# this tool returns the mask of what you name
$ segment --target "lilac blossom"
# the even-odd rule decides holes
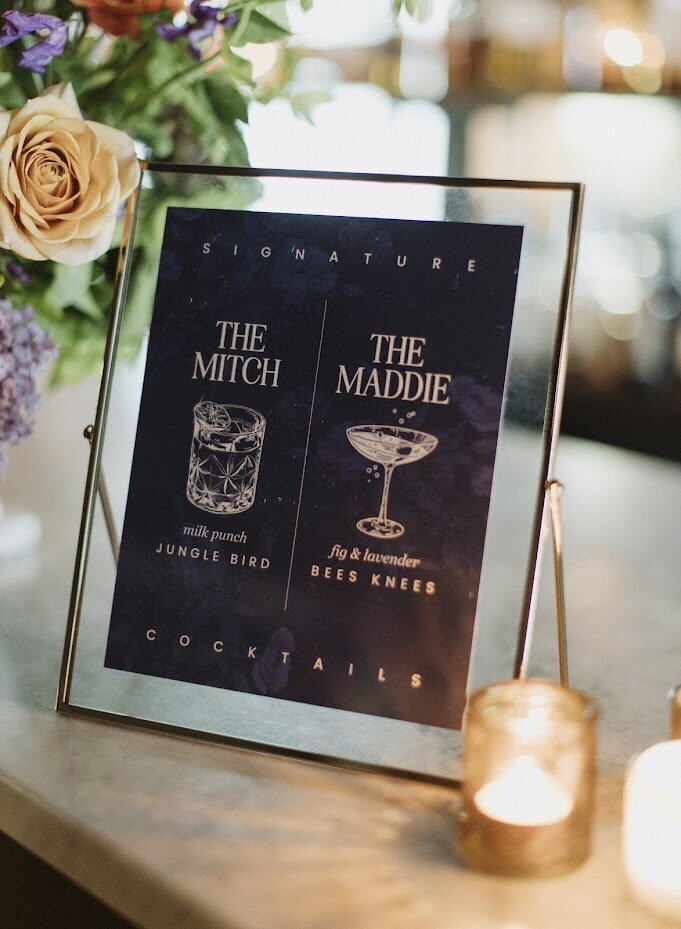
[[[36,376],[50,357],[55,354],[56,348],[45,331],[35,321],[35,314],[32,308],[14,309],[8,300],[0,298],[0,471],[6,462],[6,444],[17,444],[31,433],[33,415],[41,403],[36,384]]]
[[[32,278],[20,263],[13,261],[8,261],[6,265],[6,271],[19,282],[25,284],[30,284],[33,280]]]
[[[68,36],[68,28],[66,23],[56,16],[38,13],[24,13],[14,10],[3,12],[4,25],[0,33],[0,47],[4,47],[24,37],[35,36],[41,40],[22,52],[17,64],[43,76],[47,67],[54,57],[61,55],[64,50]]]
[[[192,0],[190,5],[186,22],[177,26],[172,23],[167,24],[156,20],[155,25],[155,30],[158,36],[169,42],[173,42],[184,36],[188,39],[190,55],[199,62],[202,56],[202,43],[212,38],[218,26],[227,28],[235,24],[239,17],[237,12],[228,12],[224,9],[202,0]]]

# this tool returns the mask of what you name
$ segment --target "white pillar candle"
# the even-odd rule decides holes
[[[681,918],[681,739],[657,744],[645,751],[631,764],[627,777],[624,794],[623,852],[626,871],[633,893],[639,901],[663,915]]]

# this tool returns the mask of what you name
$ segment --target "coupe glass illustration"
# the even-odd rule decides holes
[[[353,448],[366,458],[383,466],[384,472],[384,481],[380,508],[377,516],[365,517],[358,521],[356,525],[358,529],[367,535],[381,539],[396,539],[405,533],[405,527],[397,521],[389,518],[387,514],[390,486],[393,472],[396,467],[418,461],[433,452],[439,440],[431,434],[407,428],[387,425],[357,425],[347,429],[347,436]]]

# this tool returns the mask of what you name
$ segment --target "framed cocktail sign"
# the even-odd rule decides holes
[[[129,211],[93,440],[58,708],[433,779],[456,777],[462,715],[469,688],[513,674],[524,658],[532,612],[544,493],[558,419],[565,339],[582,194],[580,185],[149,165]],[[105,473],[111,494],[108,521],[118,559],[113,559],[96,489]]]

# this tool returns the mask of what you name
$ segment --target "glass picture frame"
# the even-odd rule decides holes
[[[459,776],[461,715],[467,691],[520,673],[527,661],[536,590],[541,528],[559,423],[583,194],[580,184],[147,164],[127,211],[88,471],[57,704],[57,710],[314,759],[449,783]]]

